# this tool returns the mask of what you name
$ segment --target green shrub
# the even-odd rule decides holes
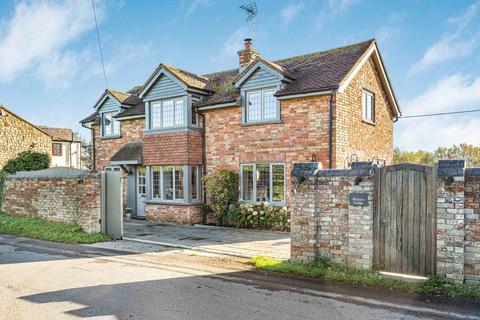
[[[218,223],[222,225],[231,205],[235,205],[238,204],[239,194],[239,175],[231,171],[224,169],[219,169],[213,173],[206,175],[204,178],[209,204],[216,219],[217,219]]]
[[[5,181],[7,174],[2,171],[0,171],[0,210],[4,199]]]
[[[50,158],[48,154],[44,153],[35,152],[31,150],[28,150],[21,153],[15,158],[8,161],[3,168],[2,171],[9,174],[13,174],[18,171],[27,171],[40,170],[44,169],[49,168],[50,164]]]
[[[264,203],[252,204],[241,204],[240,206],[238,222],[239,227],[244,228],[265,230],[288,231],[290,230],[290,213],[287,207],[272,206],[267,202]]]

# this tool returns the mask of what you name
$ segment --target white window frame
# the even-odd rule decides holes
[[[117,120],[114,116],[117,112],[104,112],[106,113],[102,113],[101,120],[101,131],[102,137],[117,137],[121,135],[121,122]],[[110,127],[112,133],[107,135],[106,132],[106,127],[105,123],[106,117],[107,115],[111,115],[111,123],[107,126]],[[118,132],[115,132],[115,124],[118,123]]]
[[[202,165],[162,165],[160,166],[150,166],[150,174],[148,175],[149,183],[151,187],[149,192],[151,200],[160,202],[171,203],[197,203],[202,201],[202,185],[201,181],[202,177]],[[164,194],[164,167],[169,166],[174,167],[173,172],[173,199],[165,199]],[[177,167],[181,167],[183,171],[183,198],[176,198],[175,190],[176,186],[175,175]],[[197,167],[197,198],[191,198],[191,167]],[[154,189],[153,180],[154,167],[159,167],[159,193],[160,197],[154,197]]]
[[[256,90],[252,90],[246,91],[245,96],[245,110],[244,123],[262,123],[275,122],[280,120],[280,107],[278,99],[274,96],[276,114],[276,118],[265,119],[265,107],[264,94],[267,92],[273,92],[273,94],[278,90],[275,88],[266,88],[264,89]],[[249,97],[254,94],[257,94],[260,93],[260,120],[249,120]]]
[[[374,123],[375,121],[375,96],[373,92],[364,89],[363,91],[362,89],[362,119],[369,122]],[[370,114],[368,114],[368,100],[369,96],[371,99]]]
[[[285,205],[286,201],[286,164],[281,162],[274,162],[272,163],[244,163],[240,165],[240,201],[248,203],[259,203],[256,201],[257,195],[257,181],[258,177],[257,164],[269,164],[269,179],[270,189],[269,200],[268,202],[273,205]],[[276,201],[272,201],[273,193],[273,178],[272,180],[273,166],[276,165],[282,165],[284,168],[284,198],[281,202]],[[244,188],[243,181],[243,166],[253,166],[253,171],[254,175],[253,180],[252,201],[243,199],[243,192]]]
[[[187,116],[185,112],[185,102],[183,97],[177,98],[166,99],[154,101],[151,102],[150,105],[149,119],[148,120],[149,128],[153,130],[158,129],[163,129],[185,127],[185,120]],[[164,126],[164,104],[169,103],[167,102],[172,102],[173,110],[173,126]],[[153,126],[153,115],[152,110],[154,105],[158,105],[159,103],[160,107],[159,126]],[[176,107],[176,103],[179,101],[183,102],[182,103],[182,118],[181,123],[177,123],[177,115],[175,111]]]

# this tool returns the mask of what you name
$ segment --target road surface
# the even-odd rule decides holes
[[[239,262],[233,263],[226,259],[180,253],[168,248],[149,253],[135,254],[81,246],[70,246],[0,235],[0,319],[9,319],[210,319],[373,319],[416,319],[469,318],[456,308],[436,306],[432,310],[428,304],[402,300],[405,306],[387,301],[366,297],[351,296],[345,293],[319,289],[314,286],[296,286],[293,280],[283,282],[282,278],[251,272]],[[476,309],[469,307],[468,313],[474,320]]]

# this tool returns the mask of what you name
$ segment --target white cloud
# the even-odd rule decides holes
[[[211,0],[192,0],[190,4],[185,13],[185,17],[187,18],[193,14],[199,7],[203,5],[207,5],[211,4]]]
[[[468,34],[471,28],[467,28],[471,22],[476,17],[480,7],[480,2],[470,5],[463,14],[447,19],[450,24],[454,25],[455,29],[453,32],[444,34],[440,40],[428,48],[421,59],[413,64],[409,70],[409,74],[413,75],[444,62],[456,59],[460,59],[465,57],[471,55],[475,48],[477,47],[480,37],[477,33],[471,36]]]
[[[249,29],[246,27],[241,27],[233,32],[223,44],[221,51],[221,55],[224,57],[228,58],[235,57],[237,56],[237,52],[242,48],[243,44],[243,40],[249,36]]]
[[[398,28],[385,25],[386,26],[382,26],[376,33],[375,37],[378,41],[382,43],[390,40],[394,40],[398,38],[399,37],[401,33],[401,29]]]
[[[62,80],[58,78],[68,76],[68,69],[74,71],[76,66],[80,64],[81,60],[85,57],[85,53],[74,53],[67,47],[78,39],[86,32],[94,28],[94,22],[92,14],[91,2],[80,0],[70,0],[61,2],[45,1],[30,2],[24,1],[18,3],[11,18],[1,22],[5,27],[4,31],[0,36],[0,81],[5,82],[11,81],[26,71],[31,71],[43,81],[47,83],[53,79]],[[101,4],[96,7],[99,19],[103,17],[103,7]]]
[[[288,5],[281,10],[281,16],[283,23],[287,24],[291,22],[293,19],[297,17],[300,12],[304,9],[304,5],[301,1],[297,3],[292,3]]]
[[[400,119],[395,126],[395,145],[401,149],[410,150],[423,149],[432,150],[439,146],[449,146],[454,144],[465,143],[480,145],[480,113],[475,113],[464,114],[421,118]],[[402,111],[404,115],[409,115],[474,109],[478,109],[480,105],[480,76],[474,79],[460,74],[456,74],[443,78],[428,88],[421,94],[402,105]]]
[[[318,13],[317,18],[315,24],[315,29],[320,29],[328,22],[337,17],[342,15],[348,11],[351,7],[363,0],[326,0],[325,4],[322,10]]]

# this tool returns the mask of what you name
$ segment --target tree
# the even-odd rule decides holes
[[[12,174],[18,171],[30,171],[46,169],[50,167],[50,159],[49,155],[45,153],[35,152],[30,149],[29,150],[22,152],[15,158],[8,161],[2,169],[2,173],[3,172],[7,174]]]
[[[466,144],[461,144],[459,145],[454,145],[451,147],[439,147],[434,152],[430,152],[422,150],[411,152],[413,151],[402,151],[397,148],[394,151],[394,164],[403,163],[414,163],[432,166],[440,160],[447,160],[460,159],[465,160],[466,167],[480,167],[480,147]]]

